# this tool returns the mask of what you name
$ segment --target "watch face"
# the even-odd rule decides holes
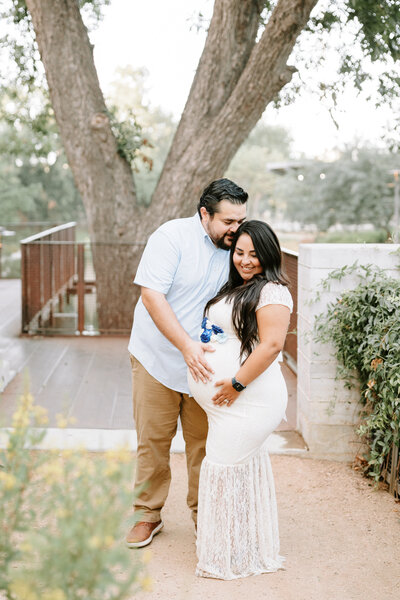
[[[240,392],[244,389],[245,389],[243,385],[236,381],[233,384],[234,389],[239,392]]]

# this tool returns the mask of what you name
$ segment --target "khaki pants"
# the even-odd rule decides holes
[[[131,355],[133,386],[133,407],[137,433],[138,446],[137,451],[135,489],[135,513],[140,511],[140,521],[155,522],[161,518],[160,513],[168,494],[171,479],[170,464],[170,446],[177,429],[178,416],[180,416],[185,443],[188,475],[188,488],[187,503],[192,513],[193,521],[197,523],[198,484],[201,464],[205,454],[205,445],[208,427],[206,414],[192,397],[169,389],[151,376],[136,358]]]

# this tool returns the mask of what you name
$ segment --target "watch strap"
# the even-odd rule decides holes
[[[240,392],[247,388],[246,387],[246,386],[237,381],[235,377],[233,377],[232,380],[232,385],[236,391]]]

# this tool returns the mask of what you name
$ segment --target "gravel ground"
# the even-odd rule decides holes
[[[185,457],[179,453],[172,456],[173,479],[168,500],[163,513],[165,527],[149,547],[153,553],[148,572],[153,580],[153,590],[134,596],[140,600],[238,600],[258,598],[272,600],[392,600],[400,595],[400,506],[388,492],[374,489],[370,482],[345,464],[280,455],[271,456],[277,491],[281,545],[281,554],[286,556],[286,570],[234,581],[223,581],[199,578],[194,575],[196,561],[194,532],[185,500],[187,483]]]

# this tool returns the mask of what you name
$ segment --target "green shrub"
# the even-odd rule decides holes
[[[389,276],[383,270],[370,265],[364,266],[353,265],[332,272],[322,286],[328,290],[332,279],[341,279],[349,273],[356,272],[359,278],[359,284],[353,289],[343,292],[337,300],[329,304],[326,313],[317,317],[315,327],[315,336],[318,341],[333,343],[338,364],[338,375],[348,387],[353,387],[357,381],[361,392],[360,401],[363,406],[361,423],[358,428],[358,433],[368,446],[366,473],[377,481],[385,474],[394,443],[399,447],[400,439],[399,423],[400,419],[400,280]]]
[[[148,558],[148,553],[130,552],[123,543],[121,516],[127,513],[132,500],[132,454],[124,449],[97,456],[77,450],[57,452],[33,451],[29,449],[43,440],[46,432],[42,428],[47,419],[44,409],[34,406],[32,397],[25,393],[15,414],[6,449],[0,451],[0,582],[0,589],[8,600],[124,600],[136,591],[149,586],[144,564]],[[59,425],[66,425],[66,421],[61,419]]]

